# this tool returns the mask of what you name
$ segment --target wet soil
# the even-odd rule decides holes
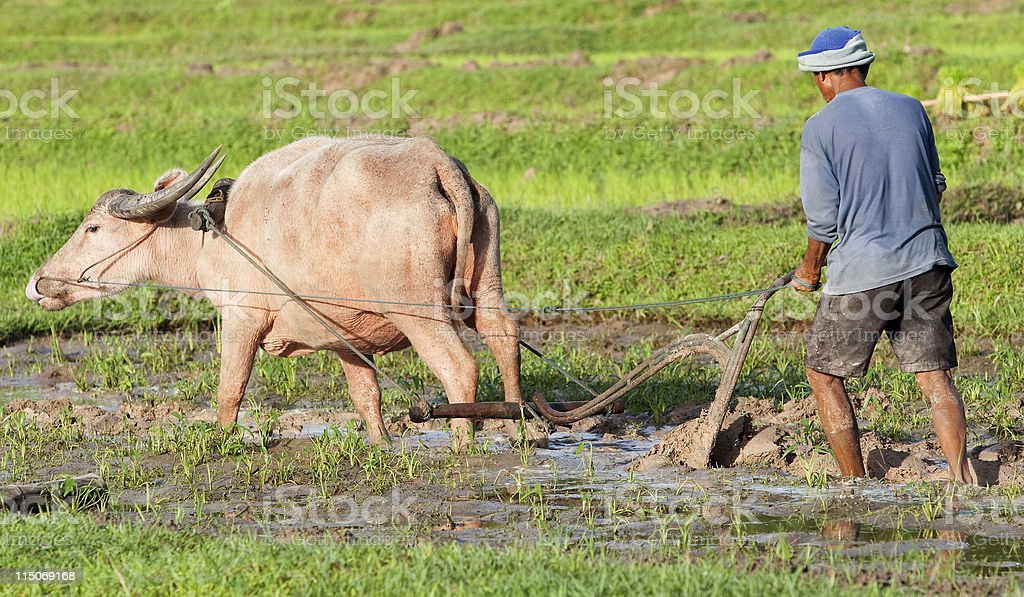
[[[790,401],[779,407],[772,399],[737,398],[714,450],[712,470],[695,470],[685,465],[704,404],[682,404],[665,414],[659,427],[643,412],[590,418],[554,431],[546,448],[525,453],[513,448],[495,423],[481,424],[474,452],[454,455],[442,421],[416,426],[400,415],[391,417],[392,453],[412,453],[419,462],[418,474],[380,484],[365,466],[340,466],[334,484],[326,491],[303,464],[325,429],[337,427],[358,434],[359,418],[342,402],[317,406],[305,403],[283,410],[266,453],[295,468],[264,483],[244,482],[240,472],[244,458],[215,455],[200,464],[203,499],[196,498],[195,483],[183,483],[181,465],[172,455],[145,452],[132,462],[122,458],[116,465],[136,467],[144,481],[110,489],[112,506],[94,515],[103,520],[139,520],[172,526],[242,529],[285,540],[408,541],[424,539],[482,542],[499,545],[530,541],[595,544],[645,557],[653,546],[680,545],[696,555],[739,544],[765,550],[781,543],[841,555],[856,575],[888,574],[875,569],[879,557],[915,551],[953,559],[971,576],[1017,574],[1024,562],[1024,497],[1015,489],[1024,486],[1024,444],[997,440],[976,429],[970,456],[982,482],[995,488],[980,491],[947,484],[945,464],[934,441],[925,437],[897,443],[869,432],[862,438],[870,479],[840,480],[832,457],[807,439],[807,422],[815,417],[811,399]],[[11,345],[0,350],[0,401],[6,414],[22,413],[41,427],[78,425],[84,438],[59,460],[42,458],[6,483],[24,483],[99,472],[103,450],[187,421],[214,421],[214,410],[172,395],[78,391],[73,363],[101,345],[61,344],[64,363],[51,364],[47,345],[35,341]],[[587,347],[616,355],[634,338],[668,338],[673,329],[657,322],[641,326],[614,322],[591,329]],[[242,410],[241,425],[255,429],[253,412]],[[982,583],[975,592],[991,591],[995,585]],[[834,565],[822,554],[816,566]],[[879,404],[881,396],[861,401]]]

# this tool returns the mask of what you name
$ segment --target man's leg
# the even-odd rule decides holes
[[[977,484],[977,480],[967,458],[966,445],[966,421],[963,401],[947,370],[937,370],[925,372],[917,372],[915,376],[922,391],[932,405],[932,416],[938,438],[943,452],[948,462],[950,478],[960,482]]]
[[[958,365],[953,325],[949,307],[953,295],[950,268],[938,267],[930,271],[905,281],[903,294],[907,301],[897,332],[890,336],[894,352],[904,371],[914,373],[921,389],[932,405],[932,416],[938,438],[949,467],[950,478],[962,482],[977,483],[966,456],[966,423],[962,398],[953,383],[949,371]]]
[[[859,431],[852,404],[846,391],[843,378],[820,372],[807,367],[807,377],[817,403],[817,411],[828,442],[838,462],[841,473],[845,476],[862,477],[866,475],[859,440]]]

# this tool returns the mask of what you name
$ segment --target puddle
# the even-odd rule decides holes
[[[41,386],[36,378],[30,377],[14,377],[0,378],[0,408],[15,400],[27,400],[35,402],[66,397],[76,406],[94,406],[108,412],[116,412],[119,408],[122,401],[118,395],[110,393],[101,393],[93,394],[80,392],[75,384],[71,382],[58,383],[52,386]]]

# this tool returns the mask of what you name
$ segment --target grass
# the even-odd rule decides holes
[[[409,546],[401,543],[355,545],[327,540],[309,543],[272,541],[249,535],[211,536],[151,526],[97,524],[85,516],[57,516],[39,521],[2,520],[7,540],[0,544],[0,554],[7,569],[34,568],[43,560],[52,568],[77,568],[83,580],[73,590],[86,594],[102,593],[207,595],[295,594],[320,595],[353,594],[405,595],[412,586],[421,595],[493,595],[541,593],[556,595],[610,595],[634,592],[652,595],[694,594],[737,595],[770,592],[780,595],[846,594],[871,595],[889,592],[882,580],[855,587],[841,569],[831,573],[793,574],[791,570],[805,565],[805,554],[775,548],[762,554],[731,549],[717,559],[690,558],[685,553],[638,563],[601,549],[566,550],[525,546],[500,549],[481,545],[423,543]],[[915,566],[906,576],[938,589],[948,576]],[[0,592],[12,594],[42,594],[45,589],[38,585],[6,585]],[[913,559],[903,555],[885,566],[912,565]]]
[[[35,119],[18,112],[3,121],[4,159],[0,164],[7,199],[0,204],[0,219],[87,207],[104,190],[121,185],[142,189],[174,164],[191,164],[218,142],[228,145],[225,173],[236,173],[259,154],[312,131],[370,130],[431,132],[454,154],[461,157],[504,205],[550,209],[618,208],[681,198],[725,196],[743,204],[787,201],[796,195],[799,128],[822,102],[792,58],[823,25],[852,19],[850,12],[790,1],[783,7],[743,1],[671,7],[654,17],[642,16],[647,1],[600,5],[576,0],[553,10],[538,1],[504,7],[390,2],[369,9],[352,4],[285,9],[272,2],[249,3],[242,19],[233,3],[186,2],[172,11],[155,5],[112,9],[117,3],[69,4],[56,11],[38,11],[32,3],[13,3],[0,50],[5,88],[18,97],[30,90],[50,90],[53,76],[62,90],[79,90],[67,103],[77,116]],[[949,16],[935,13],[931,4],[872,2],[854,18],[880,56],[872,71],[872,83],[926,99],[938,95],[940,70],[978,77],[980,89],[1014,87],[1024,50],[1015,32],[1003,24],[1012,10]],[[390,75],[366,65],[402,61],[397,75],[403,89],[417,91],[409,103],[419,116],[314,118],[308,109],[289,121],[263,117],[263,77],[293,77],[326,89],[390,89]],[[939,149],[951,187],[986,182],[1013,189],[1021,185],[1018,117],[986,117],[965,122],[937,122]],[[604,78],[630,75],[658,76],[663,90],[733,91],[734,80],[743,89],[758,92],[749,102],[756,115],[669,117],[606,118]],[[461,22],[464,32],[429,40],[404,53],[391,49],[412,33],[447,21]],[[17,138],[20,131],[63,132],[69,139],[47,141]],[[590,63],[572,67],[558,62],[577,49],[587,54]],[[620,61],[662,56],[651,66],[616,66]],[[735,61],[765,49],[772,57],[762,62]],[[671,57],[689,58],[686,68],[671,67]],[[744,22],[743,14],[764,13],[764,21]],[[974,139],[978,131],[1000,133],[990,140]],[[484,68],[469,72],[461,66],[472,59]],[[610,130],[628,133],[624,139],[609,139]],[[517,67],[489,68],[491,63],[520,63]],[[189,66],[210,63],[214,74]],[[708,130],[733,135],[707,139]],[[634,138],[636,129],[655,138]],[[366,18],[347,25],[350,14]],[[957,32],[971,30],[969,43]]]

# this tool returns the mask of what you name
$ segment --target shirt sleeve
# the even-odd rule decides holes
[[[820,242],[831,244],[837,239],[839,200],[839,185],[830,163],[823,154],[820,146],[806,124],[802,136],[800,166],[800,189],[803,206],[807,220],[807,232],[809,237]]]
[[[926,140],[929,164],[933,177],[937,193],[941,194],[946,191],[947,186],[945,177],[941,171],[934,134],[931,122],[922,106],[921,110],[924,122],[923,125],[926,131]]]

